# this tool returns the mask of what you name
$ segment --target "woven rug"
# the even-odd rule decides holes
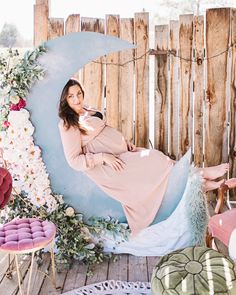
[[[107,280],[107,281],[100,282],[95,284],[88,285],[71,291],[61,294],[64,295],[92,295],[90,294],[97,295],[128,295],[126,294],[133,295],[145,295],[147,294],[151,295],[151,286],[149,282],[128,282],[111,280]]]

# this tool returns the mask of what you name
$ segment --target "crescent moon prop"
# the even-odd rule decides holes
[[[58,115],[58,105],[61,92],[63,87],[71,76],[86,64],[99,57],[110,53],[122,50],[136,48],[133,44],[115,37],[92,32],[81,32],[66,35],[46,42],[47,52],[39,58],[39,62],[47,72],[44,79],[36,82],[32,88],[27,99],[27,108],[31,114],[31,120],[35,128],[34,138],[36,143],[42,150],[42,157],[50,177],[51,187],[54,193],[62,194],[66,202],[70,204],[79,212],[83,213],[86,219],[92,216],[100,216],[104,217],[111,216],[117,218],[121,221],[125,221],[125,217],[120,203],[112,199],[103,192],[87,177],[82,173],[71,169],[66,162],[63,151],[57,124],[59,120]]]

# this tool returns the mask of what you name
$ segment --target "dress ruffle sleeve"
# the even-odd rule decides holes
[[[72,127],[70,127],[67,131],[63,124],[63,121],[60,121],[58,125],[59,129],[65,157],[70,167],[78,171],[85,171],[91,169],[92,169],[96,166],[100,165],[100,167],[103,163],[103,153],[83,153],[81,142],[81,134],[79,129]]]

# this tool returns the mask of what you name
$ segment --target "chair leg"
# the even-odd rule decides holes
[[[35,252],[32,252],[31,257],[31,263],[29,277],[28,281],[27,294],[27,295],[31,294],[29,293],[30,289],[31,281],[33,268],[34,258]]]
[[[13,259],[12,263],[11,260],[11,254],[8,254],[8,267],[6,271],[6,276],[8,279],[12,279],[12,273],[14,269],[14,265],[15,259]]]
[[[208,232],[210,231],[207,231],[206,236],[206,246],[210,248],[212,248],[213,244],[212,246],[213,239],[213,236]]]
[[[20,295],[23,295],[23,292],[21,282],[21,278],[19,266],[17,254],[14,255],[15,259],[17,272],[18,282],[18,284],[20,292]]]
[[[56,288],[56,277],[55,262],[54,247],[54,240],[51,244],[51,248],[50,250],[51,254],[52,270],[52,282],[55,288]]]

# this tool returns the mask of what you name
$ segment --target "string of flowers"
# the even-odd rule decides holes
[[[84,222],[82,214],[78,213],[70,206],[63,201],[63,196],[52,192],[48,173],[42,159],[40,146],[35,146],[33,136],[34,128],[30,120],[30,114],[25,108],[27,103],[26,100],[30,89],[36,81],[44,77],[45,71],[36,60],[46,52],[46,46],[42,45],[32,51],[27,51],[21,59],[17,50],[9,50],[7,54],[0,56],[0,149],[2,153],[3,161],[13,177],[13,199],[9,204],[5,214],[3,214],[2,221],[8,221],[16,217],[38,217],[52,221],[57,226],[58,232],[56,244],[57,248],[57,258],[61,263],[69,265],[73,259],[77,259],[83,262],[90,264],[101,262],[108,256],[103,252],[102,241],[98,238],[107,231],[114,236],[119,235],[127,239],[129,232],[126,224],[123,224],[112,218],[94,218],[87,223]]]

